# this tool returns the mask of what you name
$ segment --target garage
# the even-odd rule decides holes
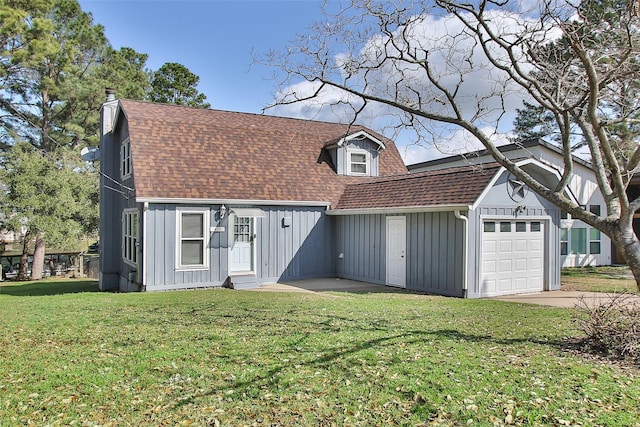
[[[483,221],[482,227],[481,296],[485,297],[512,294],[538,292],[544,290],[544,222],[537,220],[492,219]]]

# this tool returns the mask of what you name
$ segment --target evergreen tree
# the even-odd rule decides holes
[[[121,98],[142,99],[149,93],[170,93],[164,102],[203,107],[209,106],[195,88],[199,79],[180,64],[167,64],[153,74],[145,69],[147,56],[130,48],[114,49],[109,45],[102,26],[94,24],[91,15],[82,11],[77,0],[0,0],[0,156],[6,157],[6,179],[17,181],[14,172],[20,163],[29,164],[25,142],[34,150],[28,154],[52,162],[44,174],[28,173],[17,187],[3,195],[2,215],[9,219],[7,226],[18,231],[16,217],[22,220],[28,229],[25,249],[31,241],[35,242],[34,266],[41,265],[45,251],[45,241],[59,243],[59,233],[46,223],[46,218],[70,236],[78,236],[73,230],[77,221],[86,225],[84,232],[95,232],[97,225],[98,180],[95,171],[80,160],[80,148],[99,145],[100,110],[106,87],[114,87]],[[76,217],[70,218],[46,203],[48,214],[33,216],[28,204],[39,200],[18,189],[30,182],[34,189],[47,190],[54,198],[71,192],[84,197],[84,208],[74,210]],[[39,269],[33,268],[32,278],[39,279]],[[66,167],[73,163],[74,175],[69,175]],[[79,178],[86,184],[79,186],[72,184]],[[58,203],[65,204],[64,198],[60,197]]]
[[[27,258],[31,245],[39,246],[39,240],[46,240],[49,244],[61,249],[73,249],[83,235],[95,227],[97,220],[96,204],[90,200],[89,194],[96,193],[97,180],[86,180],[81,165],[72,157],[60,156],[56,153],[46,152],[27,143],[17,143],[3,154],[0,174],[4,195],[3,205],[6,212],[5,225],[8,229],[19,232],[25,227],[27,231],[24,240],[19,279],[26,279]],[[39,258],[34,254],[32,277],[41,278],[44,258]]]
[[[206,102],[206,96],[198,91],[196,87],[199,81],[199,77],[191,72],[183,65],[176,63],[165,63],[160,69],[152,73],[150,77],[150,90],[147,97],[150,101],[164,103],[196,107],[201,108],[209,108],[210,104]]]

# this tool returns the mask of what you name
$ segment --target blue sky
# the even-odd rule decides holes
[[[79,0],[83,10],[92,14],[95,23],[103,25],[108,39],[114,48],[128,47],[148,55],[147,68],[155,71],[167,62],[178,62],[200,77],[199,89],[214,109],[258,113],[274,101],[277,84],[271,77],[275,69],[252,63],[252,53],[264,55],[271,50],[283,50],[300,35],[310,34],[309,28],[317,21],[322,20],[322,1],[317,0]],[[481,147],[478,142],[461,131],[453,129],[449,134],[438,138],[436,144],[410,144],[413,140],[404,134],[393,135],[387,129],[377,128],[376,120],[384,116],[373,109],[373,114],[368,118],[361,116],[358,121],[394,139],[406,163],[414,163],[451,154],[471,151]],[[336,114],[322,115],[314,112],[332,113],[331,92],[326,103],[321,97],[311,108],[308,104],[298,104],[268,111],[266,113],[332,121],[346,117],[344,111],[338,109]],[[481,67],[477,72],[466,74],[464,87],[471,100],[493,89],[493,80]],[[446,16],[431,16],[425,23],[425,35],[436,44],[450,31]],[[306,82],[289,82],[298,85],[293,87],[301,93],[309,93],[314,87]],[[333,0],[329,6],[339,8],[345,5],[340,0]],[[522,105],[518,102],[511,102],[510,113]],[[317,106],[330,105],[326,110]],[[446,46],[436,46],[446,52]]]
[[[79,0],[82,9],[93,15],[94,23],[103,25],[108,39],[114,48],[130,47],[137,51],[148,55],[147,68],[155,71],[167,62],[178,62],[200,77],[198,89],[207,96],[207,100],[214,109],[255,113],[261,113],[262,109],[273,102],[277,84],[271,79],[274,69],[253,63],[252,54],[265,54],[271,50],[282,50],[299,35],[306,34],[313,23],[321,18],[322,1],[318,0]],[[411,147],[411,152],[404,148],[402,141],[395,140],[406,162],[411,163],[438,156],[433,148]],[[266,111],[270,114],[304,117],[293,108],[289,110]]]
[[[252,51],[261,55],[272,49],[282,49],[299,34],[305,33],[307,29],[320,14],[321,1],[315,0],[127,0],[80,0],[82,10],[92,13],[95,23],[103,25],[108,39],[114,48],[130,47],[141,53],[148,54],[147,68],[156,70],[166,62],[178,62],[200,77],[199,90],[206,95],[211,107],[217,109],[257,113],[274,99],[275,83],[269,79],[274,70],[258,65],[252,65]]]

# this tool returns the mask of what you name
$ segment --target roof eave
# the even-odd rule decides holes
[[[346,136],[340,139],[335,145],[339,147],[352,140],[361,138],[362,137],[368,139],[373,142],[379,146],[379,150],[383,150],[387,148],[384,143],[379,139],[375,137],[365,130],[361,130]]]
[[[387,207],[372,208],[338,209],[328,210],[326,215],[338,216],[368,214],[388,214],[405,213],[428,212],[466,211],[471,210],[471,206],[467,204],[450,204],[446,205],[436,205]]]
[[[332,202],[324,201],[309,201],[287,200],[234,199],[193,198],[175,198],[153,197],[136,197],[136,203],[165,204],[192,205],[196,204],[217,205],[223,204],[230,205],[242,205],[265,206],[309,206],[324,207],[328,208]]]

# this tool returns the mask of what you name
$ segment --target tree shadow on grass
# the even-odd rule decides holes
[[[321,354],[317,351],[311,351],[311,357],[301,359],[299,363],[307,367],[311,366],[317,369],[329,369],[338,362],[366,350],[395,346],[400,344],[411,346],[431,339],[442,340],[451,340],[476,343],[488,343],[499,348],[526,343],[531,343],[545,347],[554,348],[564,352],[570,351],[573,343],[571,340],[559,339],[549,339],[530,337],[504,338],[485,334],[474,334],[464,333],[454,329],[439,329],[437,330],[410,330],[401,332],[391,331],[383,336],[357,342],[349,346],[340,346]],[[290,362],[276,364],[263,373],[250,378],[234,379],[228,384],[228,389],[235,390],[239,395],[251,394],[251,390],[261,390],[273,388],[276,383],[282,381],[284,373],[293,370]],[[175,406],[181,406],[195,401],[200,398],[213,395],[221,390],[217,389],[194,394],[178,401]],[[288,345],[288,351],[299,346],[303,346],[309,334],[305,334],[298,339]],[[416,408],[423,403],[415,402]],[[240,355],[234,355],[235,359]],[[393,363],[404,363],[400,361]]]
[[[21,296],[43,296],[91,292],[99,292],[98,281],[92,280],[55,280],[50,280],[26,282],[0,282],[0,295]]]

